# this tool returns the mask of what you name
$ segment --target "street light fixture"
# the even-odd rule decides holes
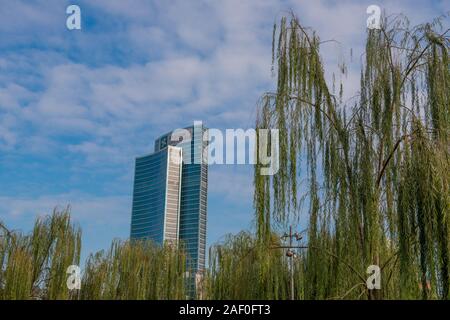
[[[291,300],[294,300],[295,296],[294,283],[294,264],[293,258],[296,257],[296,252],[291,249],[296,248],[301,249],[306,247],[297,246],[293,246],[293,239],[295,238],[296,241],[299,241],[303,238],[300,233],[296,232],[293,235],[292,230],[292,226],[290,226],[289,233],[289,234],[285,232],[280,238],[283,241],[287,241],[285,240],[289,239],[289,245],[285,246],[286,245],[271,247],[274,249],[282,249],[287,248],[286,255],[289,259],[290,257],[290,278],[291,296]]]

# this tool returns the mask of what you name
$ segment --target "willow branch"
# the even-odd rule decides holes
[[[377,187],[379,187],[381,180],[388,165],[393,156],[400,145],[402,141],[414,135],[414,133],[412,133],[410,134],[404,135],[398,139],[398,140],[394,146],[393,150],[390,153],[386,160],[385,160],[382,168],[378,175],[376,182]]]
[[[339,262],[344,264],[345,265],[352,271],[356,274],[361,281],[365,283],[366,281],[366,280],[352,265],[347,262],[343,260],[333,253],[325,249],[316,247],[314,246],[309,246],[309,248],[324,252],[329,255],[333,257]]]

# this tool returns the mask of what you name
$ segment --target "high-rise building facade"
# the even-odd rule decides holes
[[[182,158],[182,149],[176,147],[170,146],[165,149],[146,156],[137,158],[136,161],[132,212],[131,231],[131,239],[138,239],[143,238],[152,240],[157,243],[163,243],[167,241],[171,243],[177,243],[179,237],[180,215],[181,182],[182,168],[181,160]]]
[[[167,240],[173,241],[175,226],[174,212],[178,212],[177,238],[188,254],[188,268],[195,273],[203,270],[205,266],[208,169],[203,152],[207,143],[202,140],[206,129],[201,123],[182,130],[170,132],[158,138],[155,142],[155,149],[153,154],[136,159],[136,164],[132,216],[131,239],[151,239],[160,244]],[[171,167],[170,154],[178,151],[182,165]],[[173,159],[177,160],[177,155],[173,155]],[[181,173],[176,176],[175,172]],[[176,197],[178,187],[179,191]]]

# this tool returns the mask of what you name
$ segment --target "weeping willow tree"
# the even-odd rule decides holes
[[[189,280],[186,271],[186,257],[181,250],[177,250],[169,245],[162,247],[158,246],[151,242],[140,241],[126,242],[114,241],[108,253],[102,251],[90,256],[87,262],[83,277],[79,298],[89,300],[105,299],[110,300],[122,300],[126,299],[139,300],[185,299],[189,292],[187,290]]]
[[[449,39],[442,27],[442,17],[428,24],[412,27],[405,17],[385,18],[380,29],[368,30],[366,47],[361,70],[359,95],[354,99],[343,101],[343,82],[339,83],[337,93],[327,83],[320,51],[321,41],[315,32],[303,27],[293,14],[274,27],[273,50],[274,69],[277,73],[277,89],[262,96],[256,127],[279,129],[279,147],[280,169],[275,176],[261,176],[259,165],[255,166],[255,203],[259,248],[264,252],[270,244],[273,223],[288,221],[300,213],[299,201],[305,195],[308,202],[308,249],[302,256],[303,278],[297,290],[303,292],[305,298],[318,299],[335,297],[356,298],[450,299],[449,280],[450,225],[449,158],[450,101]],[[367,267],[376,264],[381,268],[381,290],[367,290],[365,284]],[[341,71],[346,74],[346,67],[342,64]]]
[[[66,286],[66,271],[69,266],[79,264],[81,244],[81,230],[76,226],[70,223],[69,209],[61,211],[56,211],[50,216],[37,219],[32,232],[28,235],[10,231],[0,222],[0,299],[7,300],[14,299],[71,299],[71,293]]]
[[[218,244],[211,247],[209,256],[210,262],[206,277],[204,288],[205,296],[209,299],[237,299],[241,300],[262,299],[273,299],[277,300],[282,299],[286,300],[290,298],[290,276],[289,262],[283,251],[274,246],[268,250],[261,250],[256,237],[252,234],[248,232],[242,232],[234,236],[229,235],[224,243]],[[295,272],[294,281],[299,285],[302,271],[300,260],[296,259],[294,264]],[[279,244],[276,239],[276,235],[272,234],[272,245]],[[299,292],[297,292],[297,298],[301,297]]]
[[[88,299],[92,300],[107,299],[185,299],[190,293],[188,289],[190,278],[186,268],[186,257],[184,250],[168,245],[161,247],[149,241],[114,241],[108,252],[101,251],[90,255],[85,264],[80,266],[81,229],[70,221],[70,208],[61,211],[55,210],[52,215],[37,219],[32,232],[27,235],[10,230],[0,222],[0,300],[25,300],[30,299],[49,300]],[[68,285],[69,276],[67,268],[73,264],[82,268],[81,288],[69,290]]]

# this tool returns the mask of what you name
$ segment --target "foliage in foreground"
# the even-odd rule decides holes
[[[270,249],[260,247],[257,240],[254,235],[248,232],[242,232],[234,236],[230,235],[224,243],[211,247],[210,252],[210,264],[204,284],[207,299],[226,299],[249,300],[254,299],[285,300],[290,299],[290,270],[289,262],[282,250],[274,248]],[[299,257],[294,259],[294,281],[296,289],[294,299],[302,299],[303,295],[299,289],[301,287],[302,271]],[[275,236],[273,236],[274,243],[277,242]]]
[[[82,288],[80,292],[80,298],[90,300],[103,299],[114,300],[118,299],[147,300],[172,299],[186,299],[185,258],[184,254],[168,246],[160,247],[150,242],[124,242],[114,241],[108,253],[101,252],[91,256],[88,260],[82,281]]]
[[[411,28],[406,19],[385,20],[381,30],[369,30],[364,63],[361,72],[361,90],[356,100],[343,101],[343,84],[337,93],[327,85],[319,51],[321,42],[315,33],[302,27],[295,17],[282,19],[280,27],[274,30],[274,58],[277,64],[277,92],[264,95],[256,128],[277,128],[280,134],[280,172],[272,177],[259,175],[259,164],[255,169],[256,234],[241,233],[210,249],[210,265],[204,278],[202,297],[208,299],[288,299],[290,292],[290,267],[283,251],[273,248],[280,244],[274,232],[274,223],[285,225],[299,216],[302,200],[309,200],[307,216],[309,220],[306,249],[293,258],[294,294],[296,299],[332,299],[336,298],[367,299],[450,299],[450,194],[449,185],[450,159],[449,155],[450,103],[449,39],[445,32],[439,32],[439,22]],[[83,275],[81,290],[68,292],[66,267],[80,262],[81,230],[71,224],[68,212],[54,212],[53,216],[37,220],[32,233],[28,235],[12,232],[0,224],[0,299],[185,299],[185,255],[167,246],[162,248],[149,243],[114,242],[108,252],[102,252],[89,256]],[[369,291],[365,286],[367,266],[376,264],[382,268],[381,291]],[[345,76],[346,66],[342,65],[341,69]]]
[[[361,74],[359,94],[352,99],[343,102],[343,83],[332,83],[331,89],[326,82],[324,69],[319,51],[322,43],[315,33],[301,25],[296,17],[284,18],[274,31],[273,47],[277,73],[277,91],[263,95],[256,128],[279,128],[280,142],[280,171],[272,177],[260,175],[259,165],[255,169],[255,201],[258,236],[263,248],[269,247],[273,221],[283,225],[296,219],[300,213],[302,200],[307,200],[306,215],[309,219],[307,239],[309,248],[304,258],[302,286],[305,298],[322,299],[337,296],[374,298],[429,299],[450,299],[450,153],[450,107],[449,30],[443,31],[441,25],[443,17],[429,24],[411,27],[406,18],[385,19],[380,30],[369,30]],[[364,293],[364,281],[367,277],[366,270],[370,265],[379,265],[382,271],[381,291]],[[343,63],[341,79],[345,79],[347,67]]]
[[[82,273],[81,290],[69,290],[67,284],[70,274],[66,274],[68,266],[75,265],[80,266],[81,232],[80,228],[71,223],[69,210],[55,211],[53,215],[37,219],[33,231],[27,235],[10,231],[0,222],[0,300],[55,299],[157,299],[182,299],[186,298],[185,287],[185,255],[169,246],[159,247],[150,242],[124,242],[114,241],[108,253],[101,251],[89,257]]]
[[[55,211],[51,217],[37,218],[32,232],[28,236],[21,233],[9,231],[4,225],[0,223],[0,299],[67,299],[71,296],[66,284],[66,271],[68,266],[79,264],[81,245],[81,231],[78,227],[71,224],[69,214]]]

